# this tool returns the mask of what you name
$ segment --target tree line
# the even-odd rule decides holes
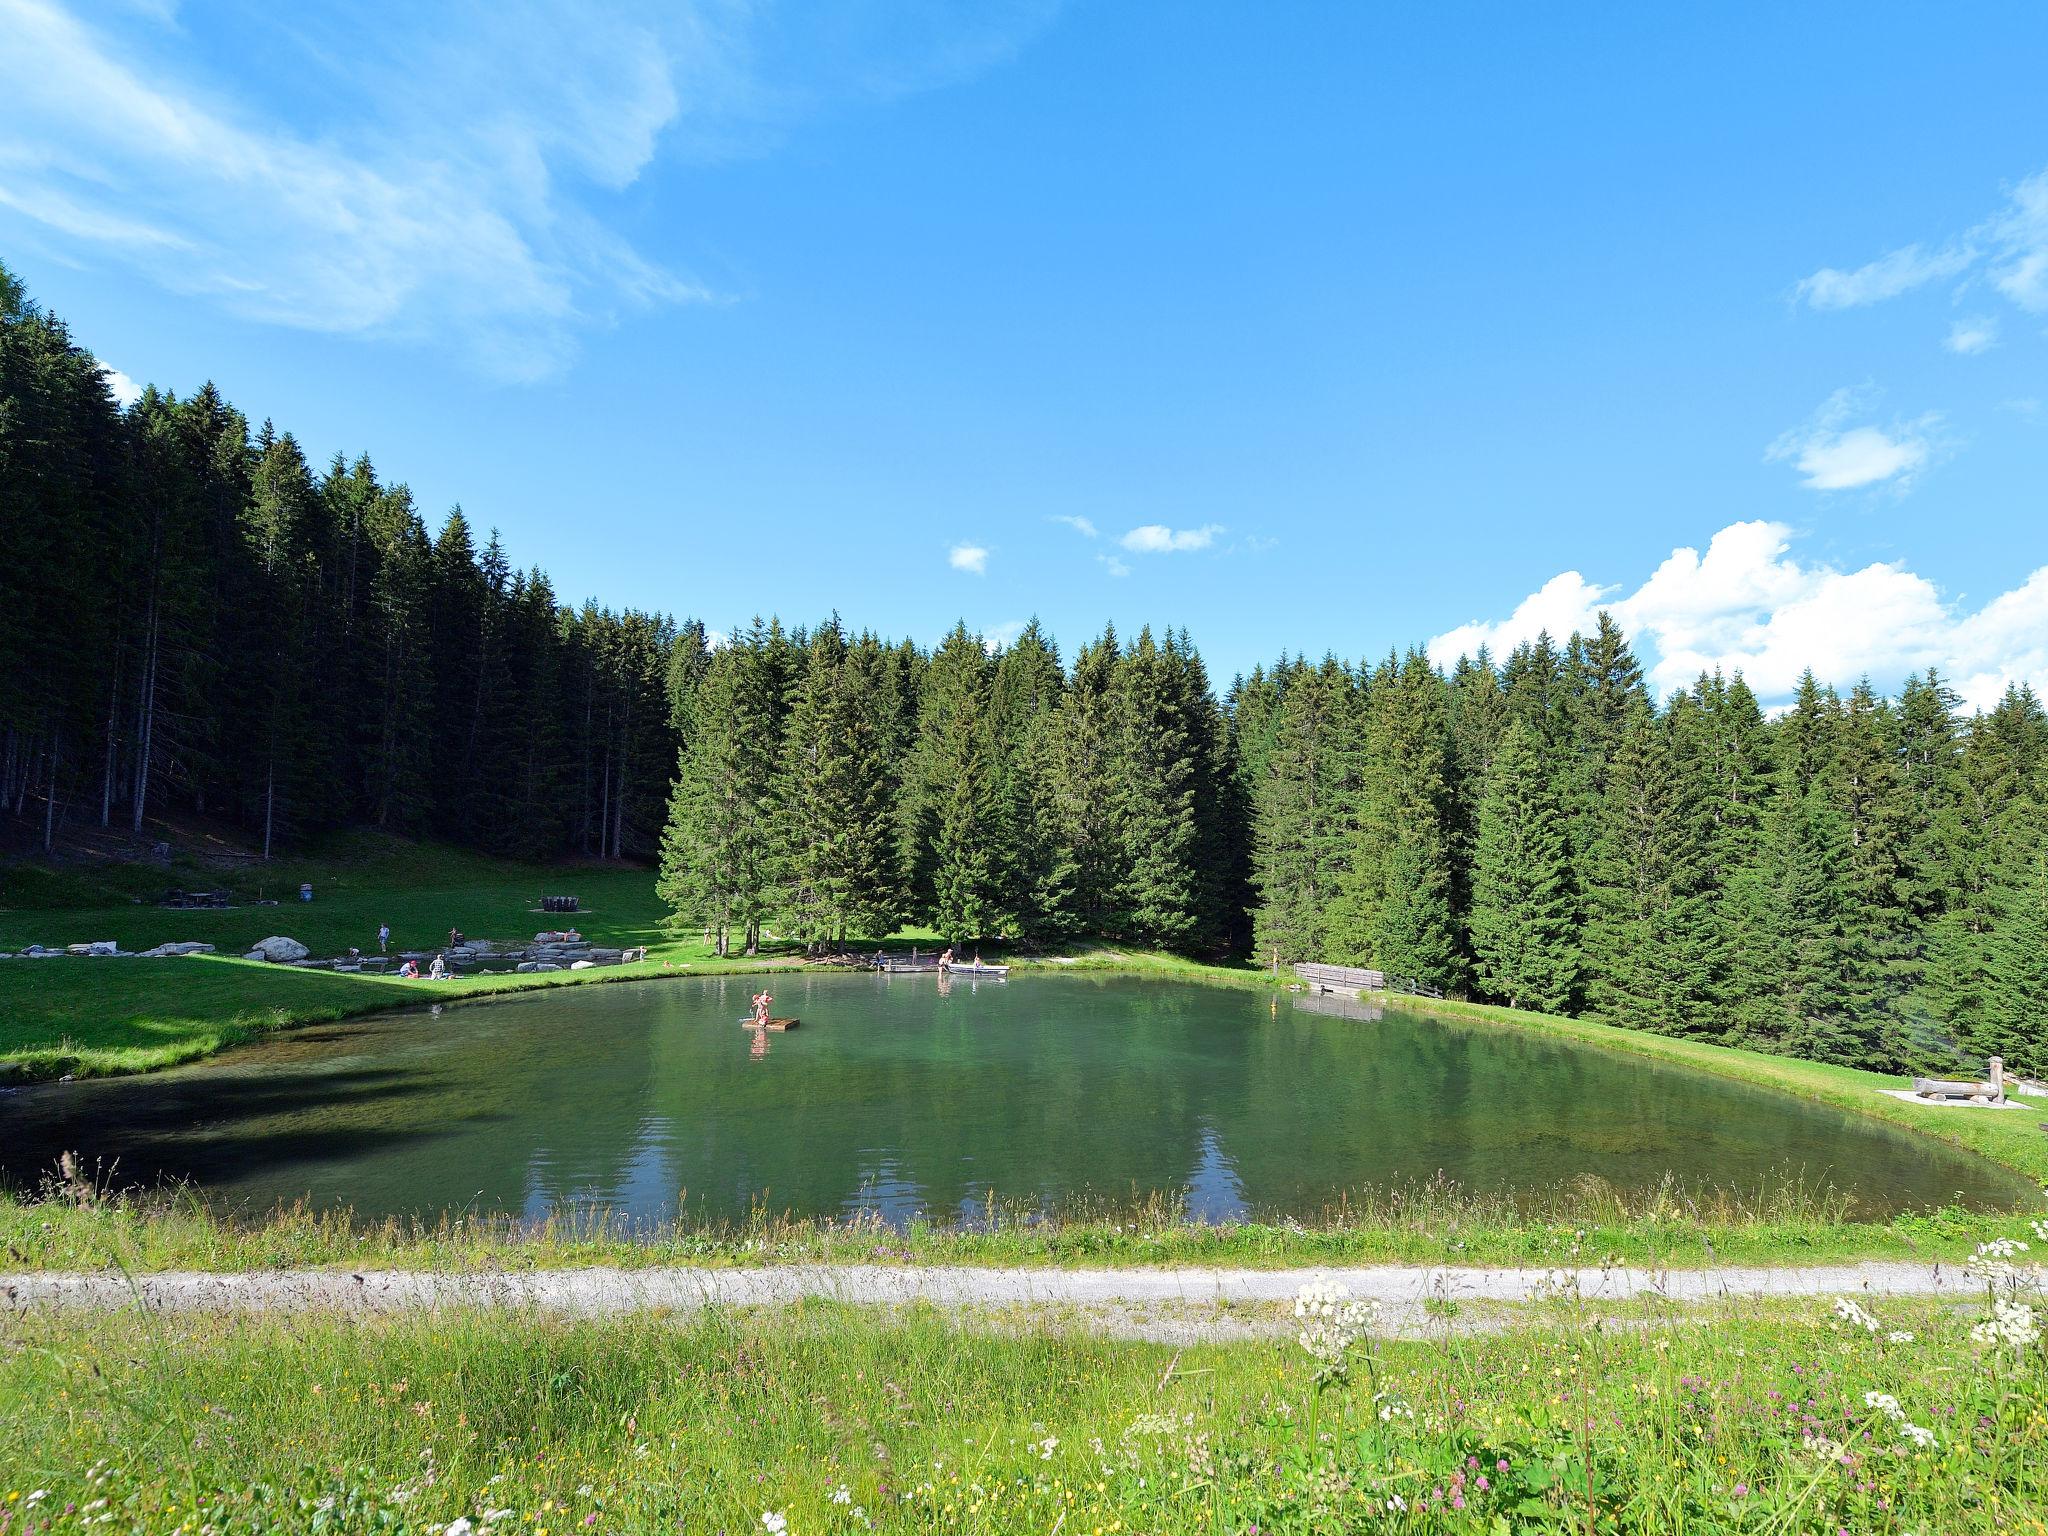
[[[1468,996],[1846,1064],[1907,1068],[1999,1054],[2021,1069],[2048,1071],[2048,717],[2027,687],[1972,715],[1931,671],[1886,698],[1862,682],[1843,695],[1806,676],[1788,710],[1770,717],[1740,676],[1710,675],[1655,701],[1625,638],[1605,614],[1592,632],[1436,666],[1418,650],[1370,664],[1287,657],[1218,693],[1186,632],[1102,633],[1067,661],[1036,622],[1002,646],[957,627],[931,650],[827,621],[807,631],[764,619],[716,642],[700,622],[561,604],[541,571],[515,572],[494,534],[481,547],[458,507],[431,536],[404,485],[382,482],[366,457],[314,469],[290,434],[250,424],[211,387],[116,406],[97,362],[0,272],[0,814],[48,845],[60,823],[132,828],[173,807],[241,822],[268,848],[326,827],[362,823],[507,854],[658,858],[661,895],[724,952],[776,935],[821,951],[919,923],[950,937],[1043,945],[1083,936],[1195,954],[1364,964]]]
[[[1002,937],[1034,944],[1080,935],[1194,952],[1241,951],[1248,939],[1248,816],[1231,759],[1230,723],[1186,634],[1121,641],[1112,627],[1078,653],[1070,670],[1035,620],[1010,644],[993,648],[959,624],[933,651],[846,631],[835,617],[808,633],[761,620],[707,652],[693,634],[678,647],[674,693],[682,743],[662,851],[659,890],[683,922],[700,926],[722,955],[735,945],[752,952],[768,929],[818,950],[881,937],[912,921],[965,940]]]
[[[1230,714],[1254,817],[1255,944],[1259,955],[1370,964],[1489,1000],[1826,1061],[1889,1068],[1941,1066],[1995,1054],[2036,1073],[2048,1065],[2048,717],[2030,688],[2013,686],[1992,710],[1963,717],[1957,696],[1930,670],[1887,699],[1862,682],[1843,696],[1805,674],[1789,709],[1770,719],[1741,676],[1705,675],[1654,704],[1626,639],[1605,613],[1591,635],[1521,644],[1498,667],[1484,651],[1443,673],[1417,651],[1368,667],[1290,660],[1234,689]]]
[[[241,823],[265,851],[326,828],[362,823],[515,856],[654,854],[676,749],[666,685],[678,628],[661,615],[561,605],[542,571],[515,571],[494,532],[481,546],[459,506],[431,534],[405,485],[383,482],[366,456],[315,468],[290,433],[250,423],[209,383],[185,399],[149,388],[127,409],[117,407],[98,363],[0,267],[0,657],[0,808],[21,840],[50,847],[64,824],[142,831],[146,818],[177,809]]]

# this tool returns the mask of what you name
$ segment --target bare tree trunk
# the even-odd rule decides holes
[[[263,859],[267,862],[271,859],[272,839],[274,820],[274,755],[267,767],[263,854]]]
[[[102,800],[99,824],[104,828],[110,827],[118,753],[118,713],[119,707],[121,646],[117,641],[113,677],[111,682],[105,736],[105,755],[103,765]]]
[[[155,691],[159,665],[160,629],[160,605],[153,589],[148,622],[145,661],[139,712],[132,822],[132,830],[139,833],[144,824],[153,748],[153,729],[155,714]]]
[[[53,849],[58,777],[61,760],[61,727],[53,731],[51,744],[48,755],[48,778],[45,788],[45,823],[42,849],[47,853]]]

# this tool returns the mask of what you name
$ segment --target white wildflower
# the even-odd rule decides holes
[[[1839,1320],[1873,1334],[1877,1333],[1881,1326],[1877,1319],[1852,1299],[1841,1297],[1834,1302],[1833,1311]]]
[[[784,1513],[764,1511],[761,1517],[761,1522],[770,1536],[783,1536],[789,1524]]]
[[[442,1528],[443,1536],[469,1536],[473,1529],[472,1522],[466,1517],[459,1517]]]
[[[851,1495],[850,1488],[843,1483],[836,1487],[831,1496],[831,1502],[836,1505],[847,1505],[851,1503]]]
[[[1913,1444],[1916,1449],[1925,1450],[1935,1449],[1938,1445],[1938,1438],[1930,1429],[1907,1422],[1900,1425],[1901,1436]]]
[[[1886,1336],[1888,1342],[1896,1344],[1909,1344],[1915,1341],[1915,1334],[1910,1331],[1894,1329],[1888,1332]]]
[[[1897,1421],[1903,1414],[1898,1400],[1892,1395],[1872,1390],[1863,1396],[1866,1406],[1879,1410],[1888,1418]]]
[[[1407,1511],[1408,1506],[1402,1496],[1397,1493],[1388,1498],[1386,1506],[1389,1512],[1399,1513]]]
[[[2023,1303],[2002,1298],[1994,1300],[1992,1317],[1972,1328],[1971,1336],[1976,1342],[1995,1345],[2003,1345],[2017,1351],[2023,1350],[2037,1343],[2041,1337],[2040,1325],[2033,1306]]]
[[[1817,1459],[1824,1462],[1840,1462],[1846,1454],[1845,1448],[1842,1444],[1823,1435],[1809,1434],[1802,1441],[1804,1448]]]
[[[1048,1436],[1041,1442],[1035,1443],[1031,1448],[1036,1450],[1040,1460],[1047,1461],[1051,1459],[1059,1444],[1058,1438],[1054,1436]]]
[[[1294,1310],[1296,1318],[1305,1324],[1298,1334],[1299,1345],[1317,1362],[1318,1375],[1333,1377],[1342,1374],[1346,1355],[1357,1339],[1377,1321],[1380,1309],[1377,1301],[1353,1301],[1348,1287],[1338,1282],[1314,1281],[1303,1286],[1297,1296]]]

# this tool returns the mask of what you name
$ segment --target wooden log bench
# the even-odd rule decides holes
[[[1913,1092],[1917,1097],[1935,1100],[1998,1104],[2006,1102],[2004,1064],[2001,1057],[1991,1057],[1988,1063],[1988,1078],[1981,1081],[1959,1081],[1915,1078]]]

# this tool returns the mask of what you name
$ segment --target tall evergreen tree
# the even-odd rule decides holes
[[[1518,721],[1503,732],[1490,769],[1480,807],[1473,876],[1470,925],[1477,980],[1482,990],[1512,1007],[1526,1006],[1553,1012],[1566,1010],[1573,1004],[1578,978],[1577,914],[1569,849],[1555,793],[1531,732]]]

